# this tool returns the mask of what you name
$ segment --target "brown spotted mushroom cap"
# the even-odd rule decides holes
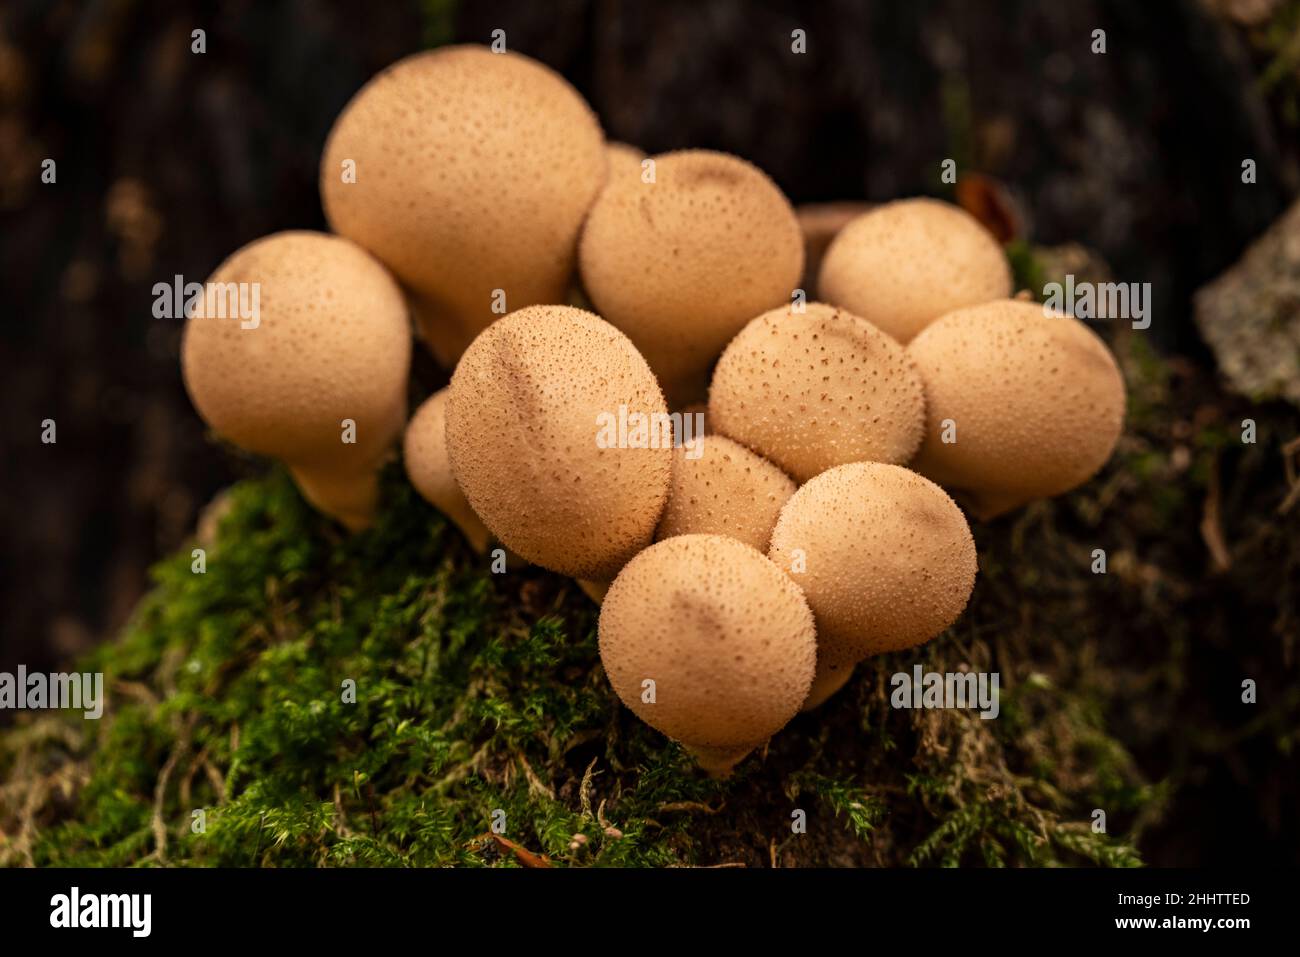
[[[451,363],[474,335],[499,315],[492,311],[494,290],[504,290],[506,310],[563,300],[574,266],[576,241],[584,216],[605,181],[607,165],[602,132],[593,112],[568,82],[545,65],[517,53],[494,53],[482,45],[449,46],[402,59],[373,78],[355,95],[338,118],[325,145],[319,177],[323,204],[332,229],[371,250],[407,285],[427,300],[424,323],[444,322],[454,326],[457,335],[424,332],[431,346],[449,340],[451,353],[438,358]],[[355,163],[355,182],[344,182],[344,162]]]
[[[801,482],[833,466],[856,461],[907,462],[921,442],[924,419],[923,392],[919,376],[904,349],[865,320],[842,309],[810,302],[800,314],[787,307],[769,311],[750,322],[729,344],[714,372],[709,401],[709,427],[759,452]]]
[[[1122,376],[1108,348],[1093,332],[1073,317],[1045,314],[1043,306],[1031,302],[999,301],[952,312],[932,325],[907,348],[926,386],[927,420],[924,443],[912,467],[968,501],[975,516],[988,519],[1033,500],[1064,493],[1091,478],[1109,459],[1122,429],[1126,396]],[[946,421],[955,442],[943,442]]]
[[[959,508],[941,488],[906,468],[880,463],[855,463],[828,470],[802,486],[784,506],[773,533],[769,557],[801,587],[817,620],[818,652],[828,664],[850,665],[870,655],[907,648],[929,641],[952,624],[965,607],[976,576],[976,551],[969,527]]]
[[[399,286],[375,258],[347,239],[315,232],[297,231],[273,234],[241,248],[224,261],[207,281],[212,289],[243,289],[247,297],[257,296],[258,314],[255,322],[221,317],[216,302],[200,301],[186,324],[181,354],[184,382],[197,411],[217,434],[241,448],[287,462],[313,505],[357,528],[366,523],[365,513],[373,507],[373,471],[400,433],[404,421],[411,345],[406,309]],[[344,442],[346,419],[355,422],[355,443]]]
[[[684,534],[714,534],[730,536],[765,553],[780,509],[795,491],[795,483],[772,463],[725,437],[714,435],[700,440],[693,449],[682,445],[674,450],[672,469],[672,489],[656,533],[657,541]]]
[[[617,420],[622,406],[630,414],[668,416],[665,401],[648,366],[624,334],[591,313],[567,306],[535,306],[516,311],[488,327],[463,355],[449,386],[446,439],[453,472],[475,513],[507,547],[528,561],[576,578],[609,579],[652,538],[669,491],[671,471],[671,431],[653,447],[601,447],[602,421]]]
[[[928,324],[949,310],[1010,296],[1012,279],[1006,256],[994,237],[971,215],[957,206],[931,199],[917,198],[886,203],[858,217],[839,231],[823,258],[818,285],[818,297],[863,317],[900,342],[907,343]]]
[[[421,496],[440,510],[458,526],[475,549],[481,553],[486,551],[491,534],[474,512],[454,479],[447,451],[445,435],[446,402],[448,390],[444,388],[433,394],[420,406],[407,427],[404,439],[404,465],[412,485]]]
[[[655,156],[655,181],[647,184],[638,177],[612,181],[591,210],[578,250],[582,282],[597,312],[626,333],[645,356],[674,404],[691,401],[703,392],[707,370],[728,341],[749,319],[790,299],[803,271],[803,240],[793,209],[782,193],[762,171],[736,156],[694,149]]]
[[[616,578],[603,602],[599,624],[600,657],[616,694],[642,720],[688,747],[707,771],[725,773],[750,750],[767,740],[796,714],[807,695],[815,668],[816,644],[812,613],[799,590],[775,565],[756,550],[734,539],[712,535],[686,535],[663,540],[637,555]],[[653,702],[646,701],[647,680],[653,682]]]

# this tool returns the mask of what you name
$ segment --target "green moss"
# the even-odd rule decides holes
[[[1161,714],[1177,712],[1189,633],[1176,608],[1200,514],[1199,491],[1163,504],[1156,494],[1174,484],[1169,379],[1157,360],[1140,350],[1124,354],[1137,411],[1112,467],[1073,495],[976,529],[982,572],[971,606],[952,631],[924,647],[864,663],[848,687],[815,713],[800,716],[724,783],[702,776],[682,752],[620,707],[598,665],[595,608],[568,580],[534,569],[497,576],[392,468],[385,478],[385,506],[376,529],[350,538],[309,510],[282,471],[234,486],[203,574],[193,573],[189,547],[156,566],[155,585],[118,641],[99,648],[83,667],[105,672],[110,706],[99,723],[59,714],[24,717],[0,736],[0,862],[43,865],[518,866],[545,854],[555,866],[1135,864],[1137,839],[1158,823],[1191,758],[1154,781],[1139,768],[1112,728],[1125,727],[1127,741],[1180,740],[1186,729],[1160,726]],[[1002,717],[988,722],[969,711],[897,711],[888,704],[889,676],[917,663],[931,670],[997,670],[1002,677]],[[1258,734],[1293,741],[1294,726],[1263,716]],[[1192,442],[1192,461],[1223,453],[1218,441]],[[1088,571],[1094,546],[1108,550],[1108,575]],[[1108,835],[1091,828],[1095,809],[1106,812]],[[1295,594],[1272,606],[1294,615]],[[1276,442],[1276,432],[1261,421],[1261,442]],[[1168,559],[1155,582],[1145,569]]]

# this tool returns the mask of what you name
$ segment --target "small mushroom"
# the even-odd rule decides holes
[[[453,473],[476,515],[510,549],[528,561],[576,578],[607,580],[651,540],[668,494],[671,476],[672,434],[665,401],[648,366],[625,335],[593,314],[568,306],[534,306],[516,311],[488,327],[465,352],[450,382],[445,435]]]
[[[672,466],[672,488],[656,533],[656,541],[687,534],[714,534],[730,536],[765,553],[780,509],[795,491],[795,483],[772,463],[725,437],[716,435],[701,440],[694,447],[680,446],[674,450]]]
[[[970,214],[954,205],[931,199],[917,198],[886,203],[858,217],[841,229],[823,258],[818,286],[818,296],[869,320],[904,345],[939,316],[958,308],[1010,296],[1012,279],[1007,257],[993,236]]]
[[[907,648],[924,643],[950,626],[965,608],[976,577],[976,551],[969,527],[959,508],[939,486],[903,467],[880,463],[854,463],[827,470],[801,487],[783,508],[773,533],[769,557],[801,587],[817,621],[818,653],[826,685],[834,681],[833,670],[852,665],[870,655]]]
[[[331,228],[374,252],[424,303],[417,313],[425,342],[444,351],[437,358],[449,366],[478,332],[507,309],[563,301],[575,263],[577,237],[585,215],[605,181],[607,166],[603,135],[594,113],[567,81],[545,65],[514,52],[494,53],[482,46],[466,45],[419,53],[398,61],[368,82],[345,107],[328,136],[319,170],[322,200]]]
[[[710,391],[709,418],[710,427],[756,451],[802,482],[833,466],[858,461],[906,462],[921,443],[924,421],[923,390],[919,376],[902,346],[865,320],[843,309],[811,302],[800,313],[785,307],[767,312],[751,321],[729,344],[715,370]]]
[[[656,156],[654,182],[633,178],[612,180],[592,208],[579,244],[579,264],[584,287],[597,312],[625,332],[643,353],[675,407],[701,398],[705,390],[707,371],[728,341],[755,315],[790,300],[803,268],[803,239],[792,208],[777,186],[759,169],[737,157],[711,151],[689,150]]]
[[[185,326],[181,363],[186,388],[199,414],[219,436],[244,449],[285,461],[307,500],[354,531],[371,524],[378,494],[377,470],[403,428],[411,346],[407,314],[399,286],[376,259],[347,239],[313,232],[295,231],[274,234],[242,247],[216,268]],[[254,321],[228,317],[231,291],[259,307]]]
[[[956,493],[978,519],[986,520],[1040,498],[1061,494],[1089,480],[1108,460],[1122,430],[1125,408],[1124,381],[1112,355],[1100,338],[1075,318],[1046,314],[1043,306],[1031,302],[999,301],[952,312],[927,328],[908,348],[924,383],[927,401],[927,422],[924,441],[913,468]]]
[[[457,525],[476,551],[481,554],[486,552],[492,534],[474,512],[455,481],[447,452],[445,433],[446,405],[448,390],[444,388],[430,396],[419,408],[407,426],[404,441],[404,462],[408,477],[418,493],[441,511]]]
[[[633,558],[615,579],[602,606],[599,622],[599,651],[604,668],[618,697],[645,722],[684,745],[707,772],[720,777],[790,720],[807,696],[815,668],[816,642],[812,615],[798,587],[757,550],[733,539],[714,535],[684,535],[660,541]]]

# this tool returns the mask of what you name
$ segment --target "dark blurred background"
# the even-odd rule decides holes
[[[0,10],[0,279],[3,289],[0,539],[0,670],[50,667],[116,632],[145,588],[149,563],[186,540],[204,503],[241,472],[261,468],[211,444],[180,385],[179,321],[152,318],[152,285],[178,273],[198,281],[235,247],[285,228],[325,228],[316,188],[318,157],[329,127],[346,100],[375,72],[412,51],[448,42],[487,42],[499,27],[511,48],[542,60],[567,76],[598,111],[609,137],[655,152],[689,146],[733,151],[765,169],[796,203],[946,194],[938,172],[945,157],[993,178],[1002,202],[1019,211],[1022,235],[1039,244],[1078,243],[1099,253],[1118,280],[1153,283],[1155,317],[1147,336],[1163,351],[1209,367],[1211,359],[1192,322],[1192,294],[1227,267],[1283,212],[1297,193],[1300,4],[1283,2],[1080,0],[772,3],[690,0],[637,4],[600,0],[382,3],[7,0]],[[1242,159],[1256,160],[1258,182],[1242,188]],[[807,55],[791,55],[791,32],[806,30]],[[57,421],[57,445],[41,444],[41,422]],[[57,183],[40,182],[43,159],[57,161]],[[194,29],[206,30],[206,53],[190,52]],[[1097,29],[1106,31],[1106,53],[1091,52]]]

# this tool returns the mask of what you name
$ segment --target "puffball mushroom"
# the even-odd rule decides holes
[[[703,396],[708,368],[735,333],[754,316],[789,300],[801,277],[804,256],[802,236],[792,208],[780,190],[762,171],[738,157],[712,151],[690,150],[655,156],[654,182],[631,177],[612,180],[591,210],[579,244],[579,266],[584,287],[597,312],[626,333],[645,356],[675,407]]]
[[[400,287],[376,259],[348,239],[308,231],[277,233],[244,246],[219,265],[205,288],[211,293],[198,302],[185,327],[181,358],[184,383],[198,413],[219,436],[246,450],[285,461],[307,500],[354,531],[371,524],[378,494],[377,469],[401,431],[405,417],[411,342],[406,310]],[[255,322],[229,316],[228,290],[246,291],[258,312]]]
[[[907,348],[924,381],[927,400],[927,423],[924,441],[913,468],[957,493],[979,519],[991,518],[1036,499],[1061,494],[1089,480],[1108,460],[1122,430],[1125,408],[1124,380],[1108,348],[1097,335],[1073,317],[1046,314],[1042,305],[1010,299],[951,312],[929,327]]]
[[[609,580],[638,551],[650,543],[670,488],[672,437],[631,430],[634,417],[668,424],[666,403],[648,366],[627,337],[596,315],[568,306],[535,306],[515,311],[482,331],[462,357],[449,386],[445,435],[454,476],[476,514],[507,547],[528,561],[578,579]]]
[[[656,539],[661,540],[678,535],[700,533],[727,535],[762,551],[766,551],[779,511],[795,490],[795,483],[772,463],[725,437],[714,435],[700,440],[694,447],[680,446],[673,451],[671,491],[656,533]]]
[[[866,212],[843,227],[831,243],[822,262],[817,296],[865,318],[905,345],[933,320],[957,308],[1003,298],[1011,295],[1012,276],[1006,256],[994,237],[970,214],[954,205],[931,199],[918,198],[890,202]]]
[[[824,681],[832,682],[835,669],[850,666],[870,655],[912,647],[934,638],[956,620],[968,601],[976,575],[976,550],[969,527],[957,504],[936,484],[903,467],[880,463],[854,463],[827,470],[801,487],[783,507],[772,535],[769,557],[801,587],[817,621],[819,663]]]
[[[710,774],[726,775],[739,760],[786,724],[798,711],[811,686],[817,653],[812,613],[798,587],[756,549],[730,538],[716,535],[684,535],[660,541],[632,559],[613,582],[602,605],[598,628],[601,662],[618,697],[644,721],[684,745]]]
[[[444,388],[430,396],[419,408],[407,427],[404,439],[404,462],[408,477],[418,493],[441,511],[456,524],[478,553],[486,552],[491,534],[472,509],[452,474],[445,438],[446,405],[448,390]]]
[[[750,321],[727,347],[714,372],[709,401],[709,427],[758,452],[801,482],[831,467],[855,461],[906,462],[920,446],[924,423],[923,386],[911,360],[897,342],[857,315],[820,303],[807,303],[802,314],[786,307],[770,311]]]
[[[574,266],[577,237],[584,218],[606,178],[607,164],[602,131],[592,110],[566,80],[543,64],[522,55],[471,45],[446,47],[404,58],[371,79],[348,103],[329,134],[321,161],[320,184],[324,210],[332,228],[373,252],[428,305],[418,313],[426,343],[443,349],[438,359],[449,366],[477,333],[500,315],[499,289],[506,309],[563,301]],[[447,330],[428,328],[442,322]]]
[[[639,181],[643,171],[642,163],[646,159],[646,155],[640,150],[633,146],[624,143],[611,141],[606,144],[606,153],[609,165],[609,175],[607,179],[607,184],[616,180],[630,179],[635,181]]]

